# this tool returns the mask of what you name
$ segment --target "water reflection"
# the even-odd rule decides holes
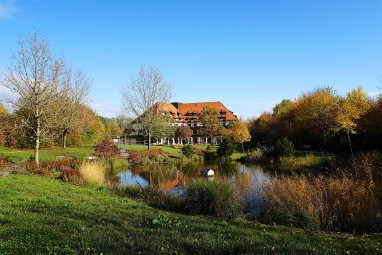
[[[258,189],[261,181],[265,179],[269,176],[264,170],[263,166],[251,164],[244,164],[234,161],[205,161],[203,162],[192,162],[184,164],[147,165],[134,165],[129,169],[118,174],[120,178],[121,186],[126,184],[129,185],[138,185],[142,186],[151,185],[163,189],[169,190],[186,185],[189,180],[196,178],[201,178],[201,171],[205,168],[211,168],[215,173],[215,178],[225,178],[233,182],[240,178],[243,179],[243,175],[248,175],[247,179],[250,178],[250,182]]]

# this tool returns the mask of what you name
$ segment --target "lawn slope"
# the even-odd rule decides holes
[[[214,254],[352,254],[379,254],[381,235],[365,237],[353,237],[349,235],[335,236],[308,233],[298,229],[263,225],[242,220],[228,221],[199,216],[189,216],[161,211],[136,201],[116,195],[104,187],[93,187],[75,186],[51,177],[45,177],[30,175],[12,175],[0,178],[0,254],[29,254],[33,253],[52,254]]]

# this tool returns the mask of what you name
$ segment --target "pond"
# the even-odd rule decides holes
[[[198,178],[207,178],[208,180],[219,179],[226,179],[233,183],[243,195],[251,191],[251,197],[254,198],[253,202],[250,206],[254,211],[258,211],[261,191],[262,181],[271,180],[274,170],[264,165],[242,163],[234,161],[203,161],[201,162],[194,162],[182,164],[178,164],[172,163],[160,165],[133,165],[128,170],[121,171],[117,174],[120,182],[120,186],[127,185],[131,185],[146,186],[150,185],[176,194],[182,193],[182,188],[190,180]],[[216,174],[212,177],[202,177],[202,170],[205,168],[211,168]]]
[[[120,171],[117,175],[120,179],[120,185],[134,185],[145,186],[150,185],[162,189],[170,190],[178,188],[185,185],[190,180],[196,178],[207,178],[205,177],[201,177],[203,168],[210,168],[215,172],[215,176],[211,177],[207,177],[211,180],[215,178],[224,178],[233,181],[239,176],[250,174],[253,183],[256,183],[271,176],[272,169],[263,165],[251,164],[246,164],[234,161],[203,161],[201,162],[194,162],[183,164],[176,164],[172,163],[159,165],[134,165],[124,171]]]

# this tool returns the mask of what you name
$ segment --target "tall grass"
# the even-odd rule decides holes
[[[183,201],[186,211],[187,211],[193,214],[200,214],[211,215],[221,217],[236,218],[242,211],[242,207],[237,193],[231,183],[225,180],[218,180],[210,181],[206,179],[197,179],[189,183],[185,188],[183,195]]]
[[[371,154],[359,156],[356,161],[356,164],[350,169],[337,170],[336,176],[313,176],[305,175],[290,177],[277,177],[272,180],[268,180],[264,181],[264,187],[262,191],[262,196],[266,209],[277,210],[281,210],[293,215],[299,213],[303,213],[316,221],[323,230],[334,230],[364,232],[372,231],[381,227],[381,220],[380,216],[381,209],[382,187],[381,162],[380,157]]]
[[[85,181],[89,184],[100,184],[104,183],[105,179],[105,168],[100,162],[94,161],[92,162],[84,161],[80,167],[79,168],[80,175],[83,177],[84,181]]]

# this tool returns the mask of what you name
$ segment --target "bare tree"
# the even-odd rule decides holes
[[[17,100],[13,101],[17,108],[26,108],[30,114],[24,122],[29,128],[33,130],[35,147],[34,155],[36,164],[39,164],[39,153],[40,141],[51,123],[49,119],[51,112],[49,112],[49,106],[53,99],[52,95],[53,87],[59,83],[63,75],[65,63],[62,59],[55,59],[51,53],[48,46],[48,42],[46,38],[42,38],[41,34],[35,30],[29,35],[25,39],[21,38],[18,44],[18,49],[13,56],[13,60],[11,64],[8,68],[1,82],[6,87],[19,96]]]
[[[52,109],[54,109],[55,115],[54,122],[55,126],[59,131],[61,137],[62,143],[62,148],[66,149],[66,140],[68,131],[78,125],[80,121],[80,112],[81,108],[80,105],[84,104],[89,92],[92,82],[82,71],[77,71],[73,72],[71,68],[67,68],[65,72],[63,82],[54,86],[54,95],[55,99],[52,103]]]
[[[157,122],[161,119],[159,117],[163,108],[163,103],[168,102],[170,98],[172,90],[172,85],[170,82],[164,81],[162,73],[156,67],[150,67],[146,69],[142,66],[134,78],[133,77],[127,85],[123,87],[121,92],[125,111],[136,117],[135,122],[148,138],[148,150],[150,148],[152,132]]]

